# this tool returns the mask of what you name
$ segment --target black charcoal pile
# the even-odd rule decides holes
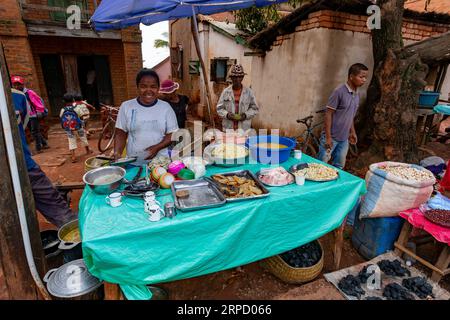
[[[371,265],[366,265],[368,266],[364,266],[362,270],[360,271],[358,275],[358,279],[359,279],[361,283],[365,284],[366,283],[368,278],[374,273],[368,273],[367,271],[368,267],[373,266]]]
[[[310,267],[318,263],[320,259],[322,254],[320,246],[317,240],[309,243],[289,251],[280,254],[281,258],[292,267],[299,268],[303,268]]]
[[[383,295],[385,297],[389,300],[415,300],[414,296],[406,289],[402,286],[396,283],[391,283],[384,288]]]
[[[338,288],[342,290],[346,295],[353,296],[357,297],[359,299],[361,295],[365,295],[365,291],[361,288],[361,283],[358,277],[355,277],[351,275],[347,275],[340,280],[338,284]]]
[[[402,285],[409,290],[417,295],[419,298],[424,299],[428,297],[430,297],[434,298],[432,291],[433,289],[431,285],[427,282],[425,278],[421,277],[413,277],[411,278],[405,279],[402,281]]]
[[[391,261],[387,260],[382,260],[377,263],[380,268],[386,275],[402,277],[406,275],[411,276],[411,275],[410,271],[405,268],[401,266],[401,262],[398,260]]]

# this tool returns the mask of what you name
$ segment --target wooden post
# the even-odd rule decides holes
[[[191,30],[194,40],[196,50],[201,66],[203,76],[204,84],[206,88],[207,98],[208,112],[213,128],[215,128],[215,124],[214,117],[211,112],[212,102],[208,78],[206,70],[205,65],[200,49],[200,47],[198,35],[198,28],[195,15],[194,13],[191,19]]]
[[[450,248],[447,244],[443,249],[441,253],[435,266],[440,270],[442,271],[442,273],[434,271],[433,272],[431,278],[432,281],[438,282],[441,280],[442,276],[446,274],[446,272],[448,272],[447,268],[449,267],[450,261]]]
[[[107,300],[125,300],[125,299],[122,293],[118,284],[110,283],[105,281],[104,284],[104,289],[105,295],[104,299]]]
[[[26,257],[22,237],[21,229],[8,159],[3,125],[0,120],[0,170],[1,174],[0,185],[0,263],[4,276],[5,286],[7,289],[7,295],[9,299],[37,299],[42,298],[39,293],[31,274]],[[0,94],[5,94],[14,142],[14,148],[18,164],[20,181],[27,219],[29,234],[35,262],[37,270],[42,277],[46,269],[45,260],[41,241],[32,192],[23,155],[21,140],[18,129],[13,102],[11,98],[11,94],[7,71],[5,67],[6,63],[2,50],[0,50],[0,70],[3,81],[4,93],[0,91]]]
[[[334,257],[334,270],[338,270],[340,265],[341,258],[343,245],[343,234],[347,219],[345,218],[341,226],[334,230],[334,240],[335,240],[333,253]]]

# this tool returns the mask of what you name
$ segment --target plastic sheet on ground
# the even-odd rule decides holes
[[[411,265],[411,267],[407,267],[402,259],[392,252],[388,252],[367,262],[363,263],[330,273],[324,275],[325,279],[334,285],[347,300],[364,300],[368,297],[376,297],[387,300],[382,294],[385,287],[391,283],[396,283],[402,286],[402,280],[412,277],[423,277],[427,278],[427,282],[433,287],[434,300],[450,300],[450,293],[444,289],[440,287],[437,283],[432,281],[424,274]],[[338,286],[339,281],[344,277],[348,275],[358,276],[359,272],[367,265],[374,264],[382,260],[390,260],[388,261],[399,260],[402,264],[402,266],[407,268],[411,272],[411,276],[397,277],[387,275],[381,272],[381,290],[369,289],[366,284],[362,284],[361,287],[365,292],[359,299],[354,296],[350,296],[344,293]],[[412,294],[416,300],[427,300],[425,299],[421,299],[415,294],[408,290],[408,292]]]
[[[257,261],[289,250],[314,240],[337,228],[365,191],[365,181],[346,172],[340,170],[340,179],[324,183],[307,181],[303,187],[295,184],[279,187],[268,187],[271,194],[266,198],[229,203],[221,207],[179,213],[172,219],[165,218],[157,222],[150,222],[144,210],[144,204],[142,199],[128,197],[123,199],[123,205],[116,208],[109,207],[105,201],[105,195],[99,195],[86,188],[80,201],[79,210],[79,218],[84,260],[91,273],[102,280],[126,286],[124,292],[128,299],[141,299],[148,294],[145,285],[190,278],[232,268]],[[207,171],[207,176],[222,172],[249,169],[254,173],[269,165],[247,164],[236,168],[222,168],[211,166]],[[170,190],[160,190],[157,199],[163,204],[173,200]],[[281,164],[286,169],[300,160],[291,159]],[[127,171],[126,179],[132,179],[137,171],[137,167]],[[314,159],[304,155],[301,162],[319,162]]]

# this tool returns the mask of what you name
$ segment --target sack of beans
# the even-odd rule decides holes
[[[434,175],[428,170],[420,166],[396,162],[383,162],[370,165],[369,170],[366,175],[365,180],[366,180],[367,192],[361,205],[360,218],[371,218],[397,216],[399,212],[418,207],[429,199],[433,191],[433,186],[436,182]]]

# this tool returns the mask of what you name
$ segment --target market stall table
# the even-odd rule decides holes
[[[339,171],[339,180],[327,182],[315,182],[307,181],[303,187],[293,184],[281,187],[268,187],[271,195],[266,198],[229,203],[219,207],[188,212],[178,211],[178,215],[171,219],[165,218],[157,222],[149,222],[142,199],[127,197],[121,207],[111,208],[106,204],[104,195],[99,195],[86,188],[80,201],[79,219],[84,259],[89,270],[94,276],[111,283],[120,284],[123,292],[130,299],[149,298],[146,294],[145,285],[195,277],[247,264],[287,251],[319,238],[328,232],[338,229],[335,247],[335,267],[339,265],[342,242],[342,235],[345,217],[365,191],[365,181],[344,171]],[[247,164],[234,168],[208,167],[207,176],[238,169],[248,169],[254,173],[269,165],[253,164]],[[162,204],[173,200],[170,190],[159,190],[157,198]],[[291,158],[280,165],[287,169],[301,161]],[[126,178],[130,179],[137,173],[137,168],[128,170]],[[301,162],[320,162],[304,155]]]
[[[450,262],[450,229],[436,224],[426,219],[422,212],[417,207],[400,213],[400,216],[406,220],[395,246],[396,247],[395,251],[399,256],[403,253],[405,253],[418,261],[432,270],[433,270],[431,280],[439,282],[443,276],[450,274],[450,270],[449,266]],[[425,260],[407,248],[407,243],[413,229],[413,227],[424,230],[433,236],[433,238],[442,243],[446,244],[443,248],[436,263],[433,264]]]

